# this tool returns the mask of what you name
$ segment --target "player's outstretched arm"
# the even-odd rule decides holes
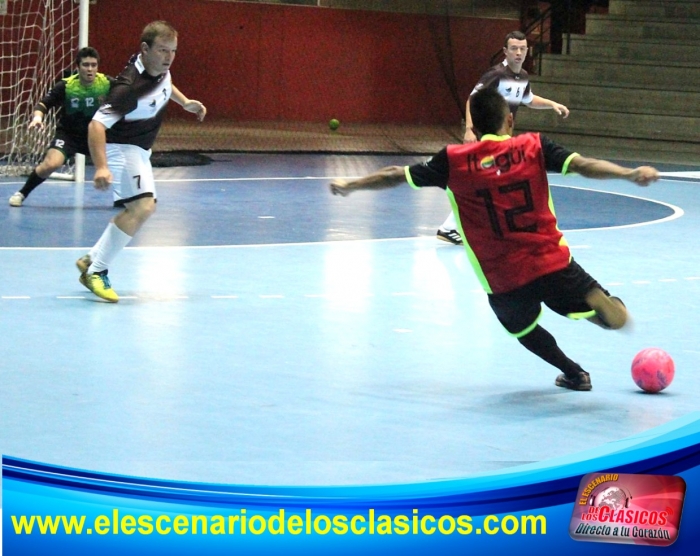
[[[626,168],[608,161],[580,156],[576,156],[570,162],[569,169],[582,175],[589,178],[600,179],[618,178],[627,180],[635,183],[641,186],[646,186],[659,179],[659,173],[655,168],[648,166],[642,166],[635,168]]]
[[[354,191],[364,189],[383,189],[397,186],[406,182],[404,167],[395,166],[387,167],[361,178],[351,180],[337,179],[331,182],[329,186],[332,194],[335,195],[347,196]]]
[[[172,85],[172,92],[171,99],[180,105],[187,111],[196,114],[198,121],[202,122],[206,114],[206,108],[200,101],[188,99],[175,85]]]
[[[556,102],[552,100],[541,97],[537,95],[533,95],[533,99],[531,103],[526,105],[527,106],[534,109],[552,109],[556,113],[564,118],[568,117],[570,113],[569,109],[564,105]]]

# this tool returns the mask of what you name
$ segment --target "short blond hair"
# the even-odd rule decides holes
[[[150,47],[152,46],[156,38],[164,38],[167,40],[177,38],[178,33],[174,27],[169,23],[163,20],[159,20],[150,23],[144,28],[141,37],[141,42],[146,44]]]

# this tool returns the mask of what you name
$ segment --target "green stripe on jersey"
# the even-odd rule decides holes
[[[446,190],[456,221],[458,230],[462,238],[465,249],[470,263],[482,287],[488,294],[492,293],[492,290],[483,271],[479,261],[476,256],[467,239],[467,237],[464,233],[459,214],[457,203],[454,197],[454,193],[447,186]]]
[[[579,153],[574,152],[568,157],[567,158],[562,168],[561,174],[565,176],[568,172],[568,170],[570,163],[575,157],[580,156]]]
[[[422,189],[416,185],[413,181],[410,172],[409,166],[405,166],[404,169],[405,179],[406,181],[412,188],[417,189]]]
[[[573,320],[577,320],[588,319],[593,317],[597,315],[597,312],[594,310],[584,312],[572,313],[567,314],[567,317]]]
[[[110,82],[104,74],[98,73],[93,83],[86,87],[80,83],[79,75],[75,74],[69,77],[64,79],[66,86],[64,109],[68,115],[81,113],[90,119],[104,101],[110,89]]]
[[[517,333],[510,333],[511,336],[517,339],[521,338],[532,332],[537,325],[543,313],[543,310],[540,306],[540,311],[538,315],[533,323],[523,330]]]

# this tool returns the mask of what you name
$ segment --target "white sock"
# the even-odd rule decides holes
[[[123,248],[131,241],[132,237],[127,234],[117,227],[114,222],[110,222],[98,241],[90,251],[90,255],[92,262],[87,273],[97,273],[108,269],[110,263]]]
[[[447,218],[440,227],[439,229],[444,232],[447,232],[452,230],[456,230],[457,226],[455,217],[453,212],[450,212]]]

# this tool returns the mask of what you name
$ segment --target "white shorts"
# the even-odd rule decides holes
[[[110,143],[106,147],[108,165],[113,177],[112,186],[115,206],[122,206],[126,203],[145,197],[157,198],[152,168],[150,161],[151,152],[134,145]]]

